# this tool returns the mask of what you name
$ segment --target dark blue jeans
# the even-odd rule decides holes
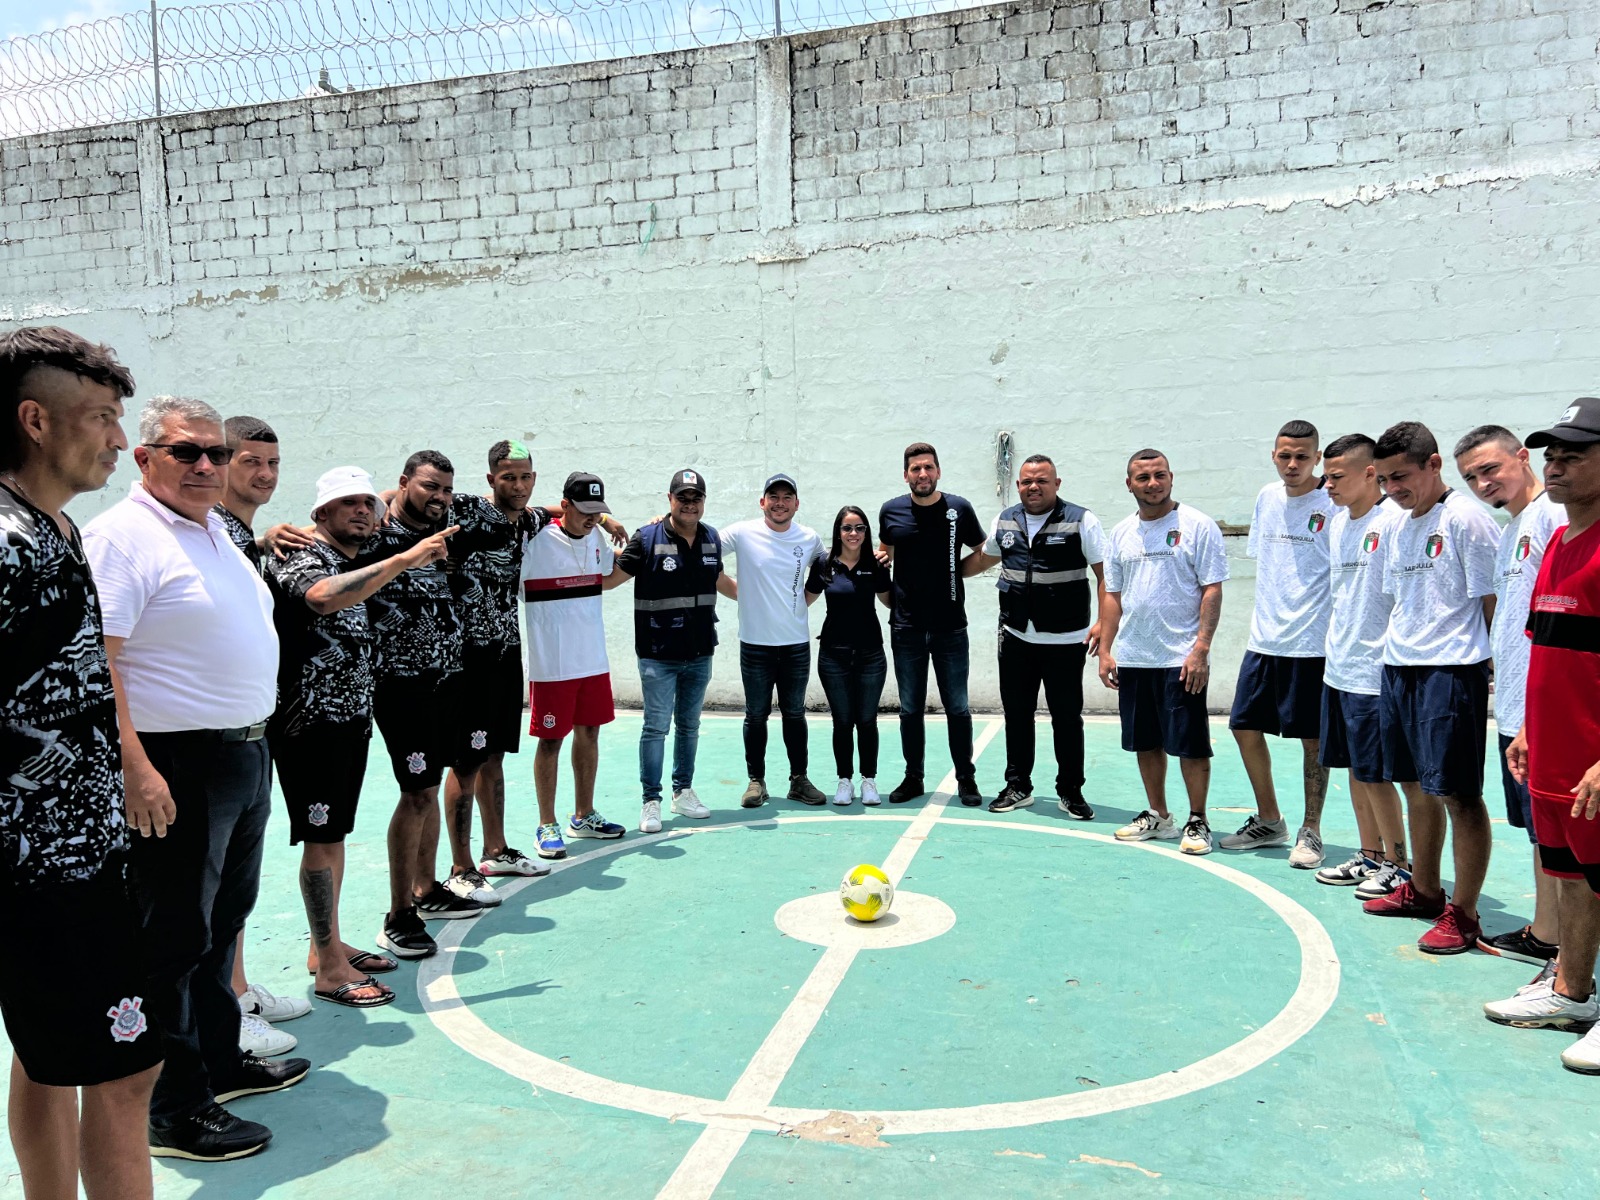
[[[968,704],[969,645],[966,629],[938,633],[896,628],[891,630],[891,644],[899,693],[901,739],[907,777],[922,779],[925,774],[925,716],[930,661],[936,678],[940,702],[946,714],[949,749],[957,780],[974,776],[972,721]]]
[[[855,649],[823,645],[818,652],[817,673],[828,700],[833,722],[833,748],[839,778],[850,778],[853,773],[853,749],[859,744],[861,773],[864,778],[875,778],[877,773],[879,740],[877,713],[887,674],[887,660],[880,646]]]
[[[810,642],[784,646],[766,646],[740,642],[740,663],[745,702],[743,731],[747,770],[751,779],[764,779],[767,741],[767,720],[771,710],[773,691],[776,687],[782,721],[782,733],[792,775],[805,775],[808,761],[807,732],[805,717],[805,693],[810,671]]]
[[[149,1007],[158,1015],[164,1034],[165,1062],[151,1101],[151,1123],[166,1126],[206,1105],[237,1075],[240,1062],[240,1009],[231,984],[236,940],[258,896],[265,833],[271,809],[271,777],[267,741],[224,743],[208,732],[141,734],[141,743],[170,790],[178,814],[164,838],[132,836],[131,847],[134,886],[151,958]]]
[[[639,667],[643,698],[643,725],[639,745],[640,777],[644,800],[661,800],[666,734],[675,725],[672,783],[673,794],[692,786],[703,700],[712,674],[712,656],[708,655],[687,660],[639,659]]]

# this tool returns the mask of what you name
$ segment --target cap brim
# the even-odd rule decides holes
[[[1593,431],[1575,428],[1569,426],[1537,431],[1529,435],[1523,443],[1526,447],[1535,449],[1545,447],[1553,443],[1564,443],[1578,445],[1583,445],[1600,442],[1600,431]]]
[[[577,511],[585,515],[595,515],[608,514],[612,511],[604,502],[596,501],[569,501]]]

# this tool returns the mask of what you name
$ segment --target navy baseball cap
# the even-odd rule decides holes
[[[776,486],[785,485],[798,496],[798,488],[794,479],[786,473],[779,473],[768,478],[763,488],[763,495],[772,492]]]
[[[1567,406],[1553,427],[1532,433],[1525,440],[1525,445],[1530,448],[1540,448],[1555,442],[1578,444],[1588,444],[1600,441],[1600,398],[1590,397],[1580,397]]]

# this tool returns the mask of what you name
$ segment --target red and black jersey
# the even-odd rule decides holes
[[[1600,760],[1600,527],[1599,523],[1567,542],[1565,525],[1552,535],[1535,585],[1527,627],[1532,643],[1528,680],[1525,725],[1529,745],[1530,791],[1535,797],[1570,802],[1572,792],[1588,769]]]

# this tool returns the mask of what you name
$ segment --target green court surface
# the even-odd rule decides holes
[[[1573,1197],[1600,1196],[1600,1081],[1564,1072],[1557,1056],[1571,1034],[1509,1030],[1486,1022],[1479,1006],[1528,982],[1534,968],[1477,953],[1437,960],[1414,949],[1421,923],[1364,917],[1353,895],[1286,866],[1287,850],[1186,859],[1171,844],[1117,845],[1108,835],[1143,806],[1135,768],[1110,721],[1088,723],[1090,825],[1071,821],[1044,794],[1033,809],[1003,817],[949,803],[816,810],[778,799],[754,813],[736,806],[744,781],[738,719],[705,719],[696,789],[714,811],[710,822],[669,818],[661,835],[637,834],[636,714],[602,732],[599,809],[631,829],[620,843],[575,842],[575,855],[547,879],[501,882],[505,904],[477,921],[433,923],[441,955],[388,976],[399,1002],[366,1013],[324,1005],[288,1026],[316,1068],[300,1087],[231,1106],[276,1131],[266,1153],[234,1164],[156,1164],[157,1196],[216,1200],[348,1196],[734,1197],[867,1195],[879,1200],[956,1196]],[[280,992],[307,993],[306,940],[285,816],[275,811],[259,904],[249,930],[250,977]],[[367,944],[385,907],[384,833],[394,793],[385,758],[374,753],[342,908],[347,940]],[[1504,824],[1496,772],[1489,775],[1497,843],[1482,917],[1491,933],[1523,923],[1531,911],[1530,852],[1524,834]],[[843,871],[863,860],[904,872],[892,922],[850,928],[833,897]],[[1213,825],[1220,834],[1242,822],[1250,793],[1223,721],[1214,718]],[[507,762],[513,842],[533,843],[531,752]],[[1354,830],[1341,771],[1330,790],[1325,828],[1330,862],[1347,856]],[[998,792],[1005,757],[997,719],[978,720],[980,785]],[[1299,747],[1275,744],[1280,797],[1292,823],[1299,810]],[[832,792],[826,720],[812,719],[812,778]],[[883,721],[885,791],[900,774],[894,719]],[[0,1151],[0,1197],[23,1194],[9,1147]],[[930,721],[930,778],[943,761],[943,725]]]

